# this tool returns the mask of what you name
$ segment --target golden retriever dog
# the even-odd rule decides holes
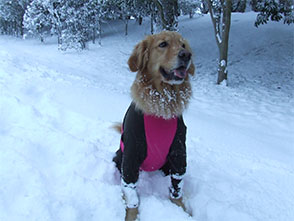
[[[132,102],[125,115],[123,123],[120,127],[121,137],[120,146],[113,160],[121,174],[121,183],[123,195],[126,205],[126,215],[125,220],[136,220],[138,217],[139,197],[136,189],[140,171],[153,171],[160,170],[171,178],[171,184],[169,188],[170,198],[172,202],[186,210],[182,192],[183,182],[183,177],[186,171],[186,127],[184,123],[182,115],[188,104],[192,93],[190,82],[190,75],[193,75],[195,68],[192,61],[192,52],[188,42],[178,33],[169,31],[165,31],[158,34],[148,36],[142,41],[136,45],[128,61],[129,68],[133,72],[137,72],[136,77],[131,87]]]

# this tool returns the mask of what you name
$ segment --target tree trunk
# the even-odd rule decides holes
[[[94,25],[92,39],[92,43],[95,44],[96,42],[96,29]]]
[[[164,0],[166,1],[153,0],[157,7],[161,20],[161,25],[163,30],[169,30],[174,31],[177,29],[178,23],[177,19],[178,13],[178,1],[176,0]]]
[[[228,71],[227,72],[228,56],[228,51],[229,35],[231,20],[231,14],[232,0],[207,0],[210,13],[214,29],[215,35],[216,40],[219,51],[219,55],[218,74],[217,84],[221,84],[224,80],[227,81]]]
[[[189,13],[189,18],[192,19],[194,14],[194,13],[191,9]]]
[[[102,24],[101,19],[99,16],[98,24],[98,28],[99,38],[98,36],[99,40],[99,44],[101,47],[102,43]]]
[[[127,37],[128,33],[128,20],[129,20],[127,16],[125,19],[125,34]]]
[[[143,21],[143,17],[141,16],[140,15],[138,19],[138,23],[141,27]]]
[[[154,29],[155,15],[155,7],[154,2],[151,1],[153,0],[151,0],[149,4],[149,10],[151,11],[151,15],[150,28],[151,34],[154,34]]]
[[[160,18],[161,18],[161,23],[162,29],[166,29],[165,28],[167,24],[167,21],[165,20],[164,11],[163,7],[161,2],[157,0],[154,0],[155,5],[156,4]]]
[[[151,30],[151,33],[153,36],[154,32],[154,14],[155,13],[151,12],[151,23],[150,24],[151,28],[150,26]]]
[[[167,24],[166,25],[166,29],[168,30],[175,31],[177,30],[178,22],[177,18],[178,16],[178,7],[177,0],[166,0],[164,6],[164,12]]]
[[[61,45],[62,43],[62,38],[61,37],[62,33],[60,28],[58,27],[57,31],[58,30],[57,34],[58,32],[58,45]]]

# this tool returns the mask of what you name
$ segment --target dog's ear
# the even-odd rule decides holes
[[[192,61],[188,70],[188,74],[189,73],[193,76],[195,71],[195,67]]]
[[[143,41],[137,44],[134,49],[128,61],[128,63],[129,67],[132,72],[135,72],[139,70],[141,71],[146,68],[148,60],[149,55],[148,48],[148,42],[147,40],[143,40]]]

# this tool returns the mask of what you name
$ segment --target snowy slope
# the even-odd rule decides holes
[[[44,45],[35,40],[22,40],[0,35],[0,220],[63,220],[123,220],[124,208],[120,193],[120,178],[111,160],[119,144],[119,135],[110,128],[113,123],[121,121],[130,102],[129,88],[134,78],[134,73],[129,72],[126,62],[135,44],[148,34],[148,20],[143,28],[130,23],[130,36],[123,36],[123,24],[105,24],[105,36],[102,47],[89,44],[89,50],[78,52],[59,52],[53,39],[49,39]],[[139,183],[141,220],[196,220],[203,221],[268,220],[294,220],[294,103],[293,94],[294,82],[293,27],[275,22],[255,29],[254,25],[255,13],[241,14],[233,14],[231,32],[229,58],[229,87],[215,85],[216,78],[217,52],[209,15],[193,19],[181,18],[180,31],[190,42],[194,52],[194,62],[197,68],[195,77],[192,81],[194,95],[189,108],[184,115],[187,128],[188,166],[184,189],[186,197],[193,211],[193,217],[189,217],[167,199],[169,180],[158,173],[141,173]]]

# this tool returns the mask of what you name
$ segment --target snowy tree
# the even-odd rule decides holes
[[[158,23],[161,27],[162,30],[167,30],[176,31],[178,26],[178,18],[179,14],[178,1],[176,0],[169,0],[163,1],[157,0],[153,0],[158,10],[159,15],[160,19],[160,23]]]
[[[52,24],[51,29],[51,34],[54,35],[54,34],[58,36],[58,43],[59,45],[62,43],[61,40],[61,35],[63,27],[64,19],[63,17],[62,19],[62,11],[61,9],[64,2],[65,1],[59,0],[49,0],[48,9],[50,13],[51,17]]]
[[[219,50],[219,54],[218,75],[217,84],[219,84],[225,80],[226,82],[228,73],[227,69],[228,59],[228,47],[229,35],[231,20],[231,12],[232,0],[207,0],[212,21],[214,29],[216,41]]]
[[[153,9],[154,7],[150,6],[154,4],[153,0],[134,0],[134,14],[135,18],[140,22],[138,22],[140,26],[142,24],[143,18],[149,16],[154,11]]]
[[[269,20],[276,21],[284,20],[284,23],[289,24],[294,23],[294,1],[292,0],[256,0],[258,1],[253,1],[251,2],[253,9],[259,13],[256,20],[255,25],[257,27],[261,24],[266,24]]]
[[[201,0],[201,10],[202,14],[207,14],[209,11],[208,3],[207,0]]]
[[[94,44],[97,36],[99,37],[99,44],[101,44],[102,21],[108,16],[111,18],[115,17],[113,11],[112,12],[113,7],[107,8],[110,4],[111,1],[95,0],[83,0],[79,1],[69,0],[70,1],[62,0],[33,0],[28,9],[25,15],[25,19],[24,24],[28,32],[32,34],[40,37],[43,42],[45,35],[52,34],[57,35],[58,39],[59,49],[65,50],[70,48],[83,49],[86,47],[86,42],[92,39]]]
[[[232,0],[232,12],[245,12],[247,1],[248,0]]]
[[[143,21],[143,18],[146,17],[150,16],[150,31],[153,35],[155,24],[159,23],[158,9],[157,8],[154,0],[133,0],[133,15],[138,21],[139,25],[141,25]]]
[[[86,48],[87,41],[91,40],[95,43],[96,38],[99,37],[99,44],[101,44],[102,22],[108,20],[122,18],[122,7],[120,8],[119,2],[114,0],[78,0],[80,1],[72,0],[33,0],[25,16],[25,21],[24,23],[29,33],[39,36],[42,41],[47,34],[54,34],[58,36],[58,40],[59,48],[63,50],[69,49],[71,48],[82,49]]]
[[[149,31],[153,34],[156,30],[162,31],[160,30],[176,30],[177,28],[177,18],[180,12],[178,6],[178,1],[171,1],[147,0],[134,0],[134,17],[139,18],[139,23],[140,25],[140,20],[144,17],[150,16],[150,24],[151,30]],[[185,0],[188,2],[191,0]]]
[[[64,50],[73,48],[78,49],[86,49],[86,43],[89,38],[89,32],[87,20],[88,15],[88,11],[86,6],[84,5],[84,1],[66,0],[60,9],[61,11],[61,19],[63,22],[62,26],[61,39],[61,43],[58,47],[62,50]]]
[[[50,12],[46,1],[40,0],[33,0],[29,6],[24,16],[24,23],[23,21],[24,26],[28,31],[32,35],[40,37],[42,43],[44,41],[44,37],[49,31],[49,34],[52,27],[52,21]]]
[[[100,3],[104,5],[103,6],[104,20],[115,20],[120,18],[121,14],[121,10],[119,6],[120,1],[114,0],[104,0]]]
[[[130,17],[134,15],[134,1],[132,0],[122,0],[118,2],[119,7],[121,10],[121,17],[125,24],[125,35],[128,35],[128,24]]]
[[[93,34],[91,34],[91,37],[94,44],[96,39],[97,33],[99,38],[99,43],[101,46],[102,27],[102,22],[105,17],[106,12],[105,7],[105,5],[103,5],[103,0],[89,0],[86,5],[88,12],[88,17],[87,19],[89,23],[89,32]]]
[[[41,41],[44,41],[45,36],[49,34],[58,36],[58,43],[61,44],[61,33],[63,28],[64,20],[66,18],[62,18],[62,7],[65,1],[61,0],[33,0],[29,6],[24,16],[24,26],[29,34],[40,37]]]
[[[201,1],[199,0],[179,0],[179,8],[182,15],[189,15],[190,18],[194,17],[192,16],[196,13],[197,9],[198,11],[201,10]]]
[[[15,1],[7,0],[0,0],[0,30],[2,33],[14,35],[18,36],[22,36],[23,34],[23,17],[25,13],[27,7],[30,2],[30,0],[13,0]]]

